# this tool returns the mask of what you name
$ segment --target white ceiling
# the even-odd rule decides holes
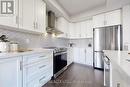
[[[80,14],[92,9],[100,7],[106,4],[106,0],[56,0],[61,7],[67,12],[69,16],[72,16]]]

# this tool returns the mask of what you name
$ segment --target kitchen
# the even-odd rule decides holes
[[[130,24],[130,0],[7,0],[1,0],[0,13],[0,76],[0,87],[129,87],[130,83],[130,75],[129,71],[130,59],[129,53],[130,49],[130,36],[129,32]]]

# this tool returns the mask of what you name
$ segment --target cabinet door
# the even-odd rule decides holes
[[[80,51],[79,54],[79,63],[82,64],[87,64],[85,63],[86,59],[85,54],[86,56],[85,52],[85,48],[80,48],[79,51]]]
[[[36,26],[35,19],[35,0],[20,0],[20,5],[19,3],[20,7],[20,14],[19,12],[20,22],[19,27],[25,29],[34,31],[32,30],[34,30]]]
[[[81,38],[87,38],[87,34],[88,34],[87,30],[87,26],[88,26],[86,22],[87,21],[83,21],[82,23],[81,21]]]
[[[39,80],[37,79],[35,79],[26,84],[27,85],[22,87],[40,87],[39,84]]]
[[[92,20],[89,20],[87,21],[86,22],[87,27],[86,25],[87,33],[87,38],[93,38],[93,29],[92,25],[93,27]]]
[[[75,32],[74,27],[74,23],[69,23],[69,38],[71,39],[75,38]]]
[[[86,65],[93,66],[93,49],[91,48],[86,48],[86,56],[85,54],[86,58],[86,62],[85,60],[86,64]]]
[[[0,59],[0,87],[22,87],[22,74],[21,65],[22,57],[16,57],[16,58],[2,59]]]
[[[81,64],[85,64],[85,49],[83,48],[74,48],[74,62]]]
[[[36,30],[40,32],[45,33],[46,29],[46,5],[43,0],[35,0],[36,8],[36,13],[35,11],[36,17]]]
[[[116,11],[112,11],[105,14],[105,26],[109,26],[122,24],[121,23],[121,10],[114,10]]]
[[[79,56],[80,58],[79,54],[80,50],[79,52],[79,48],[73,48],[74,55],[73,53],[74,57],[74,62],[79,63],[80,63],[79,60],[80,62]]]
[[[93,17],[93,28],[104,27],[104,23],[105,19],[103,18],[105,18],[105,14],[100,14]]]
[[[3,25],[13,27],[18,27],[18,19],[17,21],[18,15],[18,0],[12,0],[10,1],[14,1],[14,13],[12,14],[0,14],[0,25]],[[6,0],[4,0],[4,1],[5,1]]]
[[[57,20],[57,26],[58,30],[62,31],[64,33],[59,35],[57,36],[60,37],[66,38],[67,36],[68,25],[67,20],[62,17],[59,17]]]
[[[74,23],[74,31],[72,32],[75,32],[74,35],[75,38],[80,38],[81,36],[81,32],[80,34],[81,30],[80,32],[81,28],[81,24],[77,22],[78,23]]]

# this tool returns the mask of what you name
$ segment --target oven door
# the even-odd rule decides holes
[[[67,67],[67,52],[60,52],[62,53],[58,53],[54,54],[53,65],[54,65],[53,70],[54,75],[55,74],[65,67],[66,65]]]

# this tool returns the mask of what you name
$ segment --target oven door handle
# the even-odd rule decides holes
[[[103,59],[106,64],[109,65],[110,65],[110,60],[106,55]]]
[[[67,54],[67,52],[62,52],[60,53],[55,53],[54,56],[63,55],[63,54]]]

